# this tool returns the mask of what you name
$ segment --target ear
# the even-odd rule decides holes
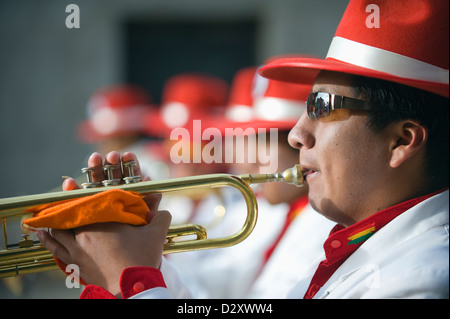
[[[399,167],[403,163],[424,148],[428,137],[428,131],[426,127],[412,120],[406,120],[395,123],[393,129],[393,141],[392,154],[390,162],[390,166],[393,168]]]

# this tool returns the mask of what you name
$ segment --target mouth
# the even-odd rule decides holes
[[[302,172],[304,179],[308,180],[320,174],[320,172],[315,170],[314,169],[305,167],[305,168],[302,169]]]

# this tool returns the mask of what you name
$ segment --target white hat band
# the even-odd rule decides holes
[[[251,120],[253,116],[252,108],[251,106],[243,105],[233,105],[228,107],[225,114],[227,118],[233,121],[239,122],[243,122]]]
[[[162,118],[165,124],[170,128],[181,127],[185,125],[188,121],[190,116],[188,107],[184,103],[176,102],[169,102],[161,107]]]
[[[278,98],[272,97],[263,97],[255,101],[254,109],[255,117],[260,119],[276,121],[283,120],[297,120],[302,114],[306,108],[306,104],[298,101]]]
[[[97,109],[91,117],[91,122],[94,129],[100,134],[107,135],[119,132],[130,131],[138,131],[142,129],[141,123],[140,119],[148,112],[148,108],[141,105],[137,105],[124,108],[118,108],[102,107]]]
[[[399,77],[448,84],[449,82],[449,70],[444,69],[431,64],[389,51],[360,43],[340,37],[334,37],[327,53],[327,58],[333,58],[347,63],[374,70],[391,74]],[[437,50],[440,48],[434,48]]]

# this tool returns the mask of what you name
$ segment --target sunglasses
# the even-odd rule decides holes
[[[370,106],[369,102],[348,97],[337,95],[321,92],[313,92],[308,95],[307,106],[308,118],[315,119],[327,116],[329,115],[331,111],[342,108],[354,110],[370,110]]]

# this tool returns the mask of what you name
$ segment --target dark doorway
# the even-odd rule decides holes
[[[135,21],[131,20],[125,23],[126,54],[125,73],[125,81],[139,85],[148,90],[156,103],[160,103],[161,93],[165,81],[172,75],[187,72],[204,72],[220,77],[230,83],[236,71],[244,67],[255,65],[256,61],[256,20],[190,22],[186,21],[157,21],[141,20]]]

